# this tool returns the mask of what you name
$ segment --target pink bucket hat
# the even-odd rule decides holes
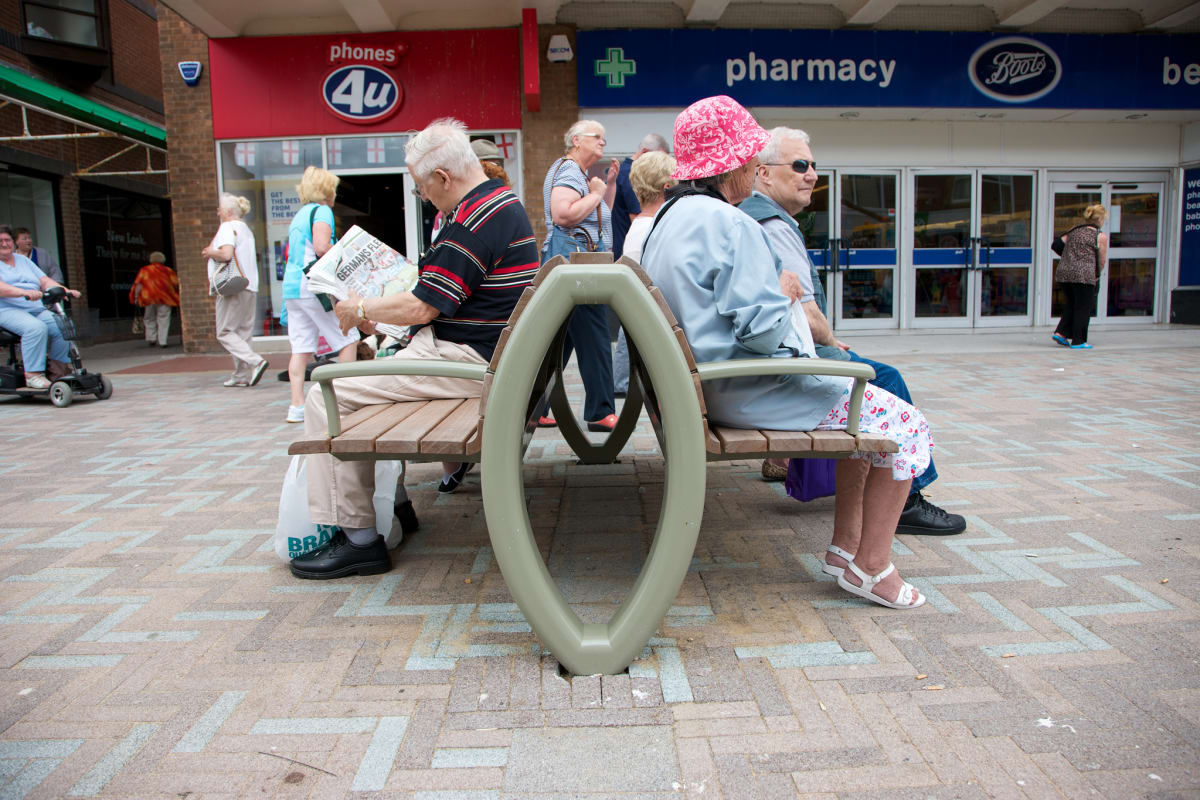
[[[730,97],[721,95],[703,99],[694,103],[678,115],[674,127],[674,147],[677,165],[671,177],[680,180],[691,180],[719,175],[744,165],[764,148],[771,136],[761,127],[744,107]]]

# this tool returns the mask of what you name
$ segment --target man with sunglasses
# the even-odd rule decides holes
[[[826,300],[819,276],[808,255],[802,234],[794,218],[809,205],[817,179],[816,165],[810,147],[810,137],[803,131],[780,127],[772,130],[770,143],[760,152],[754,192],[740,205],[740,209],[761,223],[781,267],[780,282],[783,293],[801,304],[809,323],[818,356],[869,364],[876,370],[876,377],[871,383],[911,403],[911,396],[899,371],[889,365],[861,357],[834,336],[825,314]],[[913,481],[911,492],[897,526],[897,533],[932,535],[950,535],[962,532],[967,524],[962,516],[946,512],[923,497],[920,490],[938,477],[932,460],[927,470]],[[764,478],[780,480],[786,473],[786,465],[768,460],[763,465]]]

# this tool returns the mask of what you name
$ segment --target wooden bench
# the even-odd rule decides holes
[[[707,461],[768,457],[845,457],[857,452],[895,452],[895,445],[882,437],[856,432],[865,383],[875,375],[869,365],[821,359],[753,359],[697,364],[675,318],[660,292],[637,263],[626,258],[614,264],[609,253],[575,253],[569,262],[557,257],[544,265],[518,302],[489,365],[395,359],[323,366],[312,372],[322,389],[329,420],[328,435],[294,441],[289,454],[326,453],[344,460],[379,459],[480,462],[484,510],[494,554],[511,593],[536,635],[564,666],[575,674],[618,673],[629,665],[652,636],[675,597],[690,564],[701,524]],[[548,398],[562,434],[582,463],[611,463],[630,438],[644,403],[665,459],[663,502],[653,544],[632,590],[607,623],[584,623],[569,606],[547,570],[533,536],[526,505],[522,461],[544,399]],[[703,382],[739,376],[822,374],[855,378],[847,432],[746,430],[708,424],[702,389]],[[578,304],[607,304],[619,315],[629,340],[632,364],[630,389],[615,428],[600,444],[591,443],[569,405],[562,381],[562,345],[571,311]],[[338,418],[335,379],[356,375],[417,374],[480,380],[481,397],[465,400],[436,400],[367,407]]]

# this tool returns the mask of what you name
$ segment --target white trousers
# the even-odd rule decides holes
[[[144,307],[144,317],[145,339],[149,342],[155,342],[161,346],[165,346],[167,342],[172,312],[172,307],[165,304],[149,304]]]
[[[312,523],[364,529],[376,525],[373,503],[375,472],[372,461],[341,461],[328,454],[308,455],[307,471],[310,518]],[[335,380],[339,410],[342,416],[368,405],[416,400],[479,397],[483,382],[463,379],[420,376],[371,376]],[[470,346],[437,340],[428,326],[419,331],[407,347],[390,358],[397,359],[441,359],[486,365],[486,360]],[[325,404],[319,385],[311,386],[306,397],[305,414],[306,433],[309,437],[324,435],[328,431]]]

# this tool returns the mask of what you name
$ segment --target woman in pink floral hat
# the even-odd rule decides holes
[[[751,193],[760,152],[770,137],[740,104],[724,95],[695,102],[678,116],[674,130],[677,187],[671,189],[644,245],[642,263],[680,321],[697,361],[755,358],[815,357],[805,315],[793,315],[779,283],[779,267],[760,224],[735,207]],[[900,445],[898,454],[869,454],[838,462],[834,536],[825,558],[824,572],[837,577],[839,587],[889,608],[910,609],[924,604],[925,597],[898,576],[889,558],[895,529],[913,477],[922,473],[929,464],[932,442],[924,416],[914,407],[875,387],[867,386],[860,418],[860,430],[886,435]],[[733,427],[785,430],[845,430],[852,380],[838,377],[792,375],[710,381],[703,384],[709,419]]]

